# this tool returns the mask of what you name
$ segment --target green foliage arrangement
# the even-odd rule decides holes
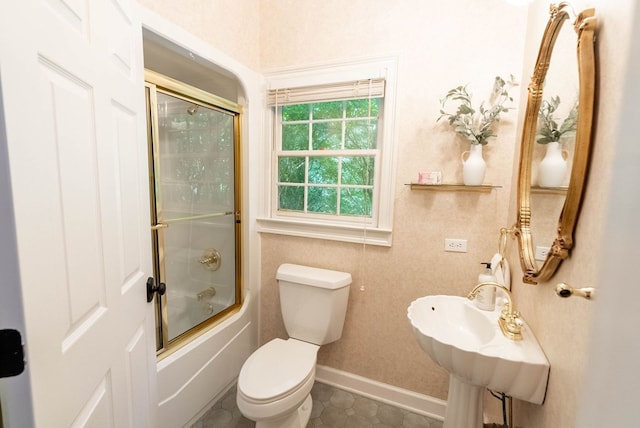
[[[559,142],[561,137],[575,135],[578,115],[578,105],[577,100],[574,104],[567,117],[563,120],[561,126],[554,115],[560,104],[560,97],[556,96],[542,101],[538,116],[539,129],[536,138],[537,143],[542,144],[547,144],[551,142]]]
[[[517,85],[512,74],[508,81],[496,75],[487,107],[483,101],[476,111],[472,106],[472,96],[467,90],[467,86],[459,86],[450,90],[440,102],[442,107],[437,122],[446,117],[453,130],[473,144],[487,145],[489,138],[495,137],[494,128],[495,123],[499,121],[501,113],[506,112],[511,108],[504,106],[508,102],[512,102],[513,98],[509,94],[509,90]],[[445,107],[450,102],[457,102],[457,109],[452,113],[446,112]]]

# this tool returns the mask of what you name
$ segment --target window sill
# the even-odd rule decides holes
[[[391,247],[392,233],[391,229],[371,228],[361,226],[311,222],[264,218],[257,218],[258,228],[258,232],[330,240],[362,244],[384,246]]]

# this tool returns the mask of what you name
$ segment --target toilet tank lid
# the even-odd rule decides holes
[[[350,285],[352,281],[351,274],[343,272],[336,271],[312,267],[293,264],[282,264],[278,269],[275,279],[329,289],[338,289]]]

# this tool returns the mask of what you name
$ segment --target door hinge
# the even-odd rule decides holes
[[[9,329],[2,329],[0,332],[0,378],[17,376],[23,372],[25,367],[23,344],[21,334],[17,330]]]

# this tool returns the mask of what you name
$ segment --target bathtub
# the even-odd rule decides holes
[[[224,394],[235,382],[243,363],[257,346],[257,328],[252,322],[252,297],[248,295],[240,310],[178,350],[158,362],[157,367],[158,414],[159,428],[173,428],[189,426],[194,422]],[[183,296],[187,303],[190,296]]]

